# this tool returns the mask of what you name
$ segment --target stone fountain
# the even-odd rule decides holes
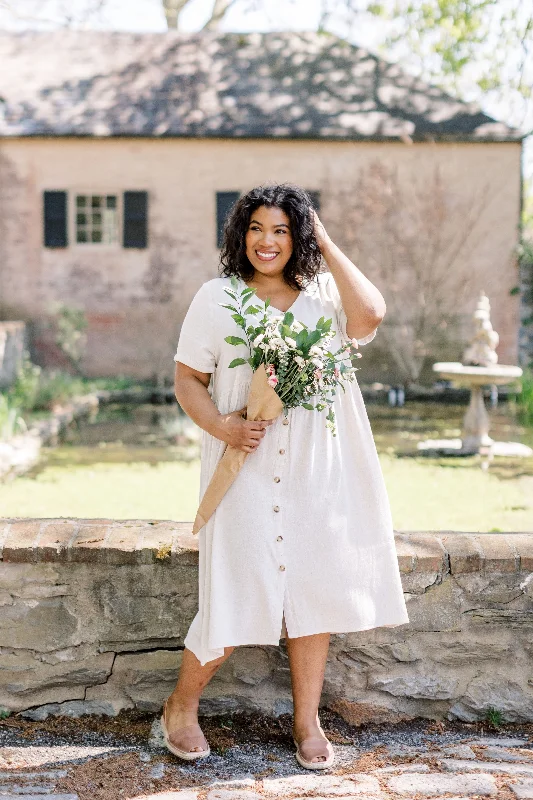
[[[464,351],[462,362],[442,362],[433,364],[433,370],[442,378],[452,381],[454,385],[468,387],[471,393],[469,405],[463,420],[461,439],[437,440],[427,440],[418,444],[418,449],[436,451],[440,455],[470,455],[485,451],[493,455],[526,456],[533,456],[533,450],[525,445],[514,442],[494,442],[489,435],[490,420],[483,400],[483,387],[510,384],[522,375],[522,368],[515,366],[498,364],[496,349],[499,341],[498,333],[493,330],[490,318],[490,299],[482,292],[473,316],[475,331],[473,339]]]

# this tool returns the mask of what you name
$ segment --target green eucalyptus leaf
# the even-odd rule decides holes
[[[247,363],[247,360],[242,358],[237,358],[233,360],[232,360],[230,364],[229,363],[229,368],[233,368],[243,364]]]
[[[227,336],[224,340],[232,345],[237,345],[242,344],[246,345],[247,343],[246,341],[239,337],[233,336]]]
[[[302,403],[302,407],[308,410],[314,410],[315,408],[312,404],[306,403]]]
[[[233,306],[229,304],[220,303],[221,307],[228,309],[236,313],[238,313],[238,309]]]
[[[251,305],[243,309],[243,313],[248,314],[254,314],[254,315],[260,312],[261,310],[259,307]]]
[[[246,322],[243,316],[237,313],[231,315],[232,317],[239,326],[245,330],[246,330]]]
[[[294,316],[291,312],[287,311],[284,316],[283,320],[283,324],[289,326],[293,323],[294,319]]]
[[[238,289],[239,285],[237,278],[235,276],[231,276],[230,280],[231,284],[234,289]]]

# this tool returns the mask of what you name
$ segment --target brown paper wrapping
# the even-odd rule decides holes
[[[192,533],[196,534],[207,522],[236,478],[243,465],[248,453],[228,445],[225,450],[218,464],[210,482],[202,498],[194,523]],[[283,404],[273,388],[268,383],[268,378],[264,365],[262,363],[253,375],[248,396],[246,420],[262,420],[273,419],[279,416],[283,410]]]

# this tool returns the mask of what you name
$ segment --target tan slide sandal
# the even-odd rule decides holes
[[[174,755],[186,761],[191,761],[206,757],[211,754],[210,748],[208,744],[207,750],[203,749],[199,751],[186,751],[182,750],[171,743],[165,720],[166,713],[167,701],[165,701],[161,718],[161,723],[165,744],[168,750]],[[190,729],[195,731],[200,729],[198,725],[190,725],[180,729],[180,731],[186,731]],[[191,737],[194,745],[194,738],[200,740],[203,736],[200,731],[200,736],[196,733],[195,737]],[[199,746],[202,746],[199,740]]]
[[[298,762],[303,768],[313,770],[321,770],[326,769],[332,766],[334,762],[335,756],[331,743],[322,737],[317,736],[315,737],[307,737],[299,744],[294,738],[293,741],[297,748],[295,756]],[[326,742],[328,755],[326,760],[315,762],[304,759],[300,752],[300,746],[304,742],[314,741],[314,744],[310,746],[311,751],[316,750],[316,752],[311,754],[311,758],[324,755],[324,742]]]

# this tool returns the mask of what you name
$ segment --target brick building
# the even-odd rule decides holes
[[[312,191],[329,233],[383,291],[388,305],[387,319],[365,358],[364,380],[431,379],[430,364],[436,358],[459,358],[480,288],[491,298],[494,328],[500,332],[499,358],[503,363],[517,362],[520,299],[511,292],[518,282],[515,254],[521,201],[521,134],[364,50],[323,34],[147,34],[80,32],[0,34],[0,251],[0,318],[31,321],[33,356],[46,364],[57,358],[43,323],[57,302],[84,309],[88,320],[88,346],[83,366],[88,375],[173,375],[172,357],[184,312],[200,283],[217,275],[220,232],[225,214],[240,192],[265,181],[295,181]]]

